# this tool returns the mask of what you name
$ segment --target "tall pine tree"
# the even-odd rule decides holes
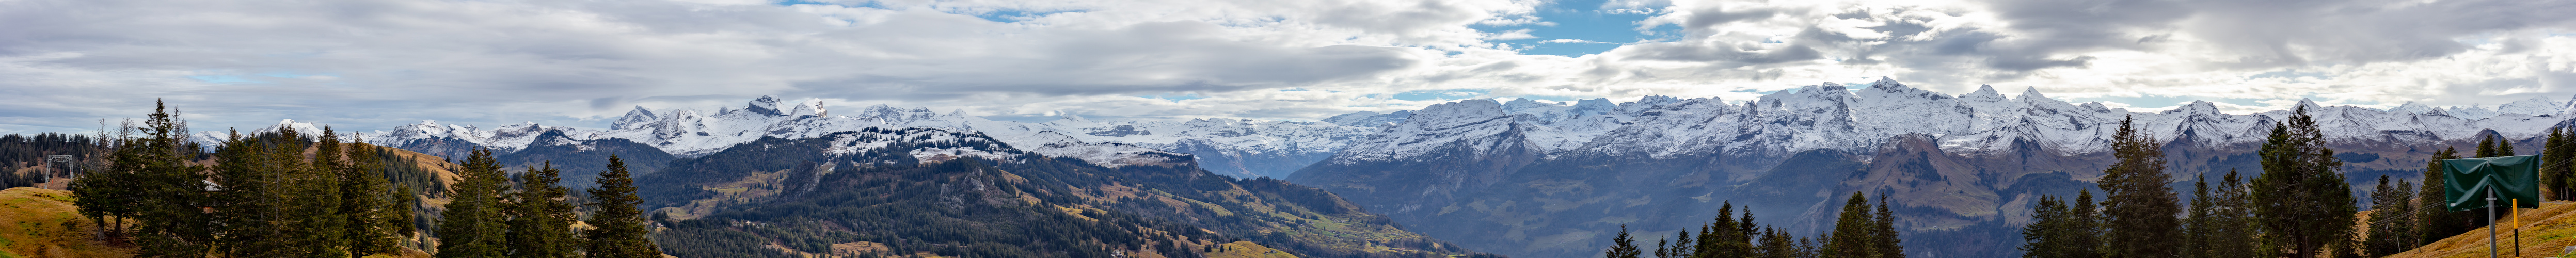
[[[1884,258],[1901,258],[1905,257],[1899,233],[1895,227],[1896,219],[1889,205],[1890,198],[1887,194],[1882,193],[1873,216],[1875,220],[1872,224],[1873,242],[1872,246],[1876,249],[1875,253]]]
[[[108,236],[130,238],[136,246],[140,257],[204,257],[211,251],[216,235],[206,224],[214,218],[200,208],[212,203],[203,192],[209,190],[205,166],[189,163],[202,152],[190,139],[186,121],[178,120],[179,112],[156,99],[156,107],[139,127],[130,121],[121,126],[106,169],[87,173],[71,183],[80,213],[99,225],[108,226]],[[137,223],[129,226],[125,221]]]
[[[2472,214],[2482,214],[2475,210],[2464,212],[2455,212],[2445,209],[2437,208],[2446,201],[2442,199],[2446,182],[2442,177],[2442,160],[2461,158],[2455,148],[2447,148],[2435,152],[2427,163],[2423,173],[2421,188],[2416,195],[2418,206],[2424,207],[2428,210],[2416,214],[2419,227],[2416,231],[2422,238],[2415,243],[2429,243],[2470,231],[2475,228],[2484,226],[2486,221],[2477,218]]]
[[[573,222],[578,219],[574,211],[576,207],[567,200],[569,190],[559,185],[561,178],[559,170],[551,168],[551,162],[546,162],[539,168],[530,168],[523,174],[524,182],[523,190],[514,195],[516,200],[510,208],[512,217],[508,223],[508,253],[510,257],[559,258],[577,257],[577,239],[571,232]]]
[[[2570,141],[2575,139],[2570,139],[2566,133],[2567,127],[2552,127],[2544,143],[2540,154],[2543,161],[2538,175],[2544,192],[2542,198],[2548,200],[2569,200],[2571,196],[2568,174],[2570,164],[2564,162],[2569,160],[2569,154],[2576,151],[2576,147],[2571,147]]]
[[[2389,177],[2384,175],[2378,179],[2377,185],[2372,194],[2372,215],[2368,222],[2369,231],[2362,254],[2374,257],[2390,255],[2412,249],[2417,238],[2413,233],[2414,226],[2412,212],[2418,211],[2412,204],[2413,200],[2412,183],[2399,181],[2393,186]]]
[[[1879,257],[1875,229],[1876,220],[1872,218],[1871,207],[1865,195],[1855,192],[1842,208],[1834,226],[1823,247],[1826,257]]]
[[[2244,180],[2237,171],[2231,169],[2213,189],[2210,202],[2212,209],[2209,219],[2212,226],[2207,233],[2208,243],[2199,257],[2222,258],[2237,258],[2268,257],[2272,255],[2263,252],[2256,237],[2257,231],[2254,227],[2252,207],[2255,203],[2247,199],[2250,193]]]
[[[632,176],[620,158],[611,156],[606,171],[601,173],[597,180],[597,187],[588,192],[597,200],[593,204],[595,212],[588,223],[596,228],[584,232],[586,240],[584,249],[589,257],[616,258],[649,258],[662,256],[660,250],[644,236],[651,231],[637,206],[641,201],[635,194]]]
[[[2319,257],[2332,248],[2328,245],[2349,241],[2354,222],[2354,200],[2349,186],[2338,171],[2341,165],[2333,150],[2325,147],[2321,130],[2304,105],[2299,105],[2284,124],[2276,125],[2260,152],[2263,173],[2254,180],[2252,199],[2260,204],[2252,206],[2266,242],[2281,247],[2292,257]]]
[[[2079,244],[2076,233],[2086,230],[2078,224],[2072,209],[2058,196],[2041,196],[2033,205],[2033,222],[2022,227],[2023,243],[2017,248],[2025,252],[2023,257],[2030,258],[2097,257],[2098,253],[2090,246]]]
[[[210,246],[214,252],[230,257],[292,257],[299,253],[293,242],[296,231],[288,210],[290,205],[284,198],[290,189],[278,186],[291,170],[304,170],[304,166],[289,161],[288,153],[299,153],[303,146],[287,139],[301,137],[289,127],[264,137],[259,135],[242,135],[237,131],[230,133],[230,140],[214,154],[216,165],[209,181],[217,191],[209,194],[213,228],[220,233],[215,245]]]
[[[2114,155],[2118,161],[2105,170],[2100,186],[2105,192],[2103,211],[2106,226],[2105,239],[2108,245],[2105,254],[2114,257],[2172,257],[2181,255],[2181,241],[2172,241],[2182,238],[2181,223],[2174,215],[2182,212],[2172,191],[2167,185],[2166,161],[2157,140],[2134,129],[2134,118],[2124,118],[2113,139],[2112,146]]]
[[[344,200],[340,208],[346,216],[347,241],[351,257],[361,257],[373,254],[400,253],[402,242],[409,234],[405,229],[413,220],[407,200],[411,197],[398,191],[378,172],[385,167],[384,160],[376,158],[379,154],[379,147],[358,142],[347,145],[342,153],[350,162],[336,172],[343,183],[338,189]]]
[[[349,164],[337,154],[343,151],[339,138],[331,128],[325,126],[310,147],[302,146],[305,136],[289,135],[285,141],[293,142],[290,148],[278,149],[280,155],[275,157],[284,161],[302,160],[306,149],[314,149],[310,162],[301,162],[300,167],[279,171],[281,183],[276,185],[281,195],[277,198],[286,201],[281,209],[289,236],[284,243],[290,255],[298,257],[350,257],[348,230],[349,214],[344,213],[339,172]],[[293,131],[287,127],[281,127],[281,131]]]
[[[2210,240],[2215,233],[2216,227],[2240,225],[2218,225],[2213,218],[2216,209],[2214,197],[2210,195],[2210,189],[2207,176],[2195,176],[2193,198],[2182,222],[2184,226],[2184,232],[2182,257],[2203,257],[2208,256],[2213,244]]]
[[[1604,258],[1638,258],[1640,254],[1640,250],[1634,243],[1634,239],[1630,237],[1629,231],[1626,225],[1622,224],[1620,229],[1620,233],[1612,239],[1612,246],[1604,252]]]
[[[485,148],[471,151],[465,163],[455,170],[461,178],[457,184],[451,186],[453,201],[446,206],[436,227],[436,235],[440,240],[435,255],[440,258],[490,258],[505,257],[505,238],[500,209],[504,208],[499,197],[506,180],[502,174],[500,165],[493,159],[490,151]]]

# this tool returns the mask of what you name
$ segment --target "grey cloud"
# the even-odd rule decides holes
[[[1712,26],[1727,23],[1748,20],[1770,18],[1781,14],[1779,10],[1763,8],[1755,8],[1731,11],[1717,7],[1710,7],[1692,11],[1690,17],[1683,22],[1684,30],[1695,31],[1704,33]]]
[[[1719,67],[1784,63],[1816,60],[1822,57],[1821,53],[1813,48],[1802,45],[1791,45],[1770,49],[1747,50],[1739,46],[1727,46],[1721,43],[1697,44],[1690,42],[1675,42],[1671,43],[1655,43],[1634,45],[1621,49],[1630,58],[1667,61],[1710,62]]]
[[[2233,67],[2273,67],[2314,62],[2355,63],[2420,60],[2448,56],[2466,51],[2469,46],[2457,41],[2460,37],[2531,28],[2567,28],[2576,18],[2562,14],[2576,12],[2576,2],[2559,1],[2486,0],[2428,1],[2296,1],[2284,0],[2228,1],[2207,0],[2190,2],[2201,14],[2186,22],[2187,32],[2219,43],[2241,57]]]
[[[202,126],[257,126],[285,118],[347,125],[353,128],[384,128],[425,119],[590,125],[581,116],[612,115],[631,105],[709,107],[767,94],[922,102],[1001,96],[1117,95],[1144,92],[1216,92],[1368,79],[1386,72],[1420,65],[1419,49],[1352,45],[1298,46],[1232,37],[1226,27],[1189,19],[1110,26],[1073,26],[1039,29],[922,9],[864,10],[868,18],[829,17],[767,5],[704,5],[657,1],[207,1],[0,1],[0,23],[31,26],[0,26],[0,76],[29,79],[0,81],[0,90],[38,92],[1,97],[0,112],[30,115],[2,131],[57,131],[25,128],[86,128],[96,117],[133,117],[148,111],[153,97],[171,97],[173,104],[196,111]],[[1429,17],[1409,23],[1350,23],[1388,30],[1424,30],[1446,21],[1462,23],[1480,19],[1476,10],[1436,2],[1372,12]],[[184,78],[189,75],[240,78],[258,82],[208,83]],[[828,24],[823,19],[852,19],[847,28]],[[77,96],[86,100],[74,106],[64,99]],[[267,76],[324,76],[299,79]]]

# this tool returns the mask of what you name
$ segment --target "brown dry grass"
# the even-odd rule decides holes
[[[74,197],[68,191],[21,187],[0,190],[0,248],[0,257],[131,257],[134,250],[130,247],[113,246],[97,240],[98,227],[79,214],[77,207],[70,204]]]
[[[2558,257],[2561,249],[2576,244],[2576,211],[2576,205],[2563,201],[2542,203],[2538,209],[2523,209],[2521,216],[2521,257]],[[2403,258],[2455,257],[2488,257],[2488,241],[2487,228],[2479,228],[2470,232],[2448,238],[2405,252],[2389,256]],[[2499,257],[2514,257],[2514,237],[2511,218],[2500,214],[2497,223],[2508,226],[2499,230],[2497,236]]]

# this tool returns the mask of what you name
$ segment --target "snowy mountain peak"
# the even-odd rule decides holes
[[[779,115],[786,115],[777,107],[780,100],[773,96],[768,95],[764,95],[759,98],[753,100],[749,102],[745,110],[758,114],[770,115],[774,116]]]
[[[1432,118],[1487,118],[1508,116],[1501,103],[1491,99],[1471,99],[1434,105],[1426,107],[1415,114],[1419,117]],[[1436,123],[1443,122],[1460,122],[1458,121],[1432,121]]]
[[[634,109],[621,116],[612,122],[611,126],[611,130],[624,129],[658,120],[658,116],[648,109],[637,105]],[[429,121],[424,121],[424,123],[429,123]]]
[[[1643,97],[1638,101],[1626,103],[1620,103],[1617,109],[1624,113],[1633,113],[1642,111],[1656,106],[1678,102],[1682,100],[1681,98],[1659,95],[1651,95]]]
[[[1593,99],[1588,99],[1578,100],[1573,106],[1573,110],[1582,115],[1588,116],[1616,112],[1619,106],[1605,98],[1597,98]]]
[[[1880,79],[1873,82],[1866,88],[1875,89],[1887,89],[1893,91],[1911,88],[1888,77],[1883,77]]]
[[[2188,114],[2209,115],[2220,114],[2219,110],[2212,102],[2200,101],[2195,101],[2177,108],[2163,112],[2163,114]]]
[[[2026,101],[2034,99],[2049,99],[2047,97],[2035,88],[2035,86],[2030,87],[2026,87],[2026,89],[2018,98]]]
[[[2456,106],[2448,108],[2445,112],[2453,116],[2464,119],[2481,119],[2493,117],[2501,113],[2484,107],[2480,105],[2470,105],[2472,106],[2462,107]]]
[[[1893,99],[1910,99],[1933,100],[1949,99],[1954,97],[1949,95],[1922,89],[1910,87],[1890,79],[1883,78],[1879,81],[1874,82],[1868,87],[1859,91],[1858,95],[1865,101],[1869,101],[1885,103],[1900,102],[1916,102],[1912,101],[1892,100]]]
[[[2557,103],[2546,98],[2540,97],[2534,97],[2534,98],[2516,101],[2497,106],[2496,112],[2503,113],[2535,115],[2552,115],[2557,114],[2565,109],[2565,104]]]
[[[2394,108],[2387,110],[2388,112],[2406,114],[2414,114],[2418,115],[2425,114],[2436,114],[2441,113],[2441,109],[2411,101],[2408,101]]]
[[[1412,115],[1413,111],[1407,110],[1383,114],[1369,111],[1363,111],[1338,115],[1321,120],[1324,122],[1345,126],[1368,127],[1380,127],[1390,123],[1399,123],[1404,121]]]
[[[1059,115],[1060,121],[1079,122],[1087,123],[1091,121],[1083,117],[1070,112],[1064,112]]]
[[[792,117],[797,116],[805,116],[809,115],[816,116],[828,116],[828,110],[823,106],[823,102],[819,99],[815,99],[798,103],[791,111],[785,114]]]
[[[1961,94],[1958,98],[1993,101],[2000,101],[2007,98],[2002,95],[1990,85],[1980,85],[1978,90],[1967,94]]]

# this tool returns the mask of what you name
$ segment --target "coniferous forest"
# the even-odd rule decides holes
[[[555,162],[522,156],[506,162],[489,150],[473,150],[458,162],[430,161],[417,154],[346,139],[329,127],[310,133],[289,126],[254,132],[229,131],[220,141],[198,141],[174,112],[163,106],[143,119],[94,136],[54,134],[0,136],[0,162],[20,168],[0,181],[11,187],[40,185],[77,167],[82,175],[62,186],[76,191],[79,213],[102,228],[100,238],[136,247],[141,257],[357,257],[406,254],[439,257],[660,257],[666,253],[691,257],[1127,257],[1142,252],[1164,257],[1206,257],[1252,244],[1314,257],[1432,257],[1487,256],[1408,232],[1327,192],[1268,178],[1233,179],[1186,166],[1106,166],[1021,152],[973,133],[928,129],[870,129],[811,139],[765,138],[730,150],[687,159],[646,152],[648,166],[632,165],[619,155],[566,150],[558,157],[605,160],[568,162],[591,167],[585,189],[574,189]],[[2097,182],[2099,191],[2038,198],[2018,233],[2023,257],[2378,257],[2403,252],[2486,225],[2482,210],[2440,210],[2442,159],[2515,156],[2512,145],[2490,134],[2466,155],[2455,149],[2433,150],[2421,183],[2380,176],[2366,195],[2357,195],[2317,124],[2302,106],[2271,131],[2258,154],[2262,171],[2193,178],[2188,197],[2173,187],[2161,141],[2123,121],[2111,141],[2113,162]],[[1906,257],[1888,197],[1852,193],[1835,212],[1832,225],[1811,236],[1756,222],[1750,208],[1724,203],[1712,221],[1647,245],[1622,225],[1604,257]],[[2541,180],[2548,198],[2570,198],[2576,137],[2570,128],[2556,128],[2544,140]],[[838,139],[954,134],[963,140],[897,142],[880,149],[826,155]],[[921,160],[907,151],[923,149],[977,148],[1014,155]],[[43,155],[72,155],[84,161],[42,173]]]
[[[1891,258],[1905,257],[1898,231],[1894,227],[1896,221],[1882,195],[1874,210],[1868,197],[1855,192],[1846,202],[1829,233],[1814,237],[1799,236],[1778,227],[1762,225],[1756,222],[1748,206],[1740,215],[1735,213],[1737,207],[1730,203],[1721,204],[1720,213],[1710,222],[1699,227],[1695,236],[1692,230],[1683,230],[1670,238],[1656,241],[1651,252],[1645,252],[1624,226],[1618,235],[1612,239],[1612,248],[1603,254],[1610,258],[1635,258],[1649,254],[1657,258],[1752,257],[1761,258],[1803,258],[1836,257]]]
[[[2132,121],[2124,120],[2111,142],[2115,159],[2098,183],[2102,197],[2087,189],[2074,196],[2042,196],[2032,204],[2032,222],[2020,228],[2022,257],[2379,257],[2403,252],[2486,225],[2485,210],[2448,211],[2436,206],[2442,202],[2441,159],[2516,156],[2511,144],[2489,134],[2470,155],[2463,156],[2455,149],[2434,150],[2420,183],[2380,176],[2367,196],[2357,196],[2338,169],[2341,165],[2306,107],[2298,107],[2287,121],[2274,127],[2260,151],[2262,170],[2250,175],[2231,171],[2218,178],[2195,178],[2186,203],[2169,184],[2161,141],[2136,130]],[[1902,246],[1875,242],[1893,240],[1894,230],[1875,231],[1866,229],[1892,224],[1883,204],[1874,215],[1856,193],[1842,210],[1832,230],[1812,239],[1789,236],[1752,223],[1749,212],[1739,221],[1730,221],[1726,213],[1700,230],[1696,238],[1687,231],[1656,244],[1655,257],[1902,257]],[[2576,187],[2564,186],[2576,180],[2576,147],[2576,129],[2554,128],[2546,139],[2540,178],[2547,199],[2576,198]],[[1638,246],[1624,227],[1604,255],[1613,258],[1639,257]],[[2354,204],[2366,199],[2371,216],[2360,217]],[[1867,242],[1867,248],[1838,243]]]
[[[540,164],[513,178],[484,151],[478,151],[460,166],[438,168],[456,173],[453,184],[420,164],[420,158],[389,154],[396,150],[345,140],[327,126],[320,132],[300,132],[289,126],[250,134],[234,131],[218,146],[199,146],[191,141],[188,127],[168,107],[160,107],[139,124],[129,124],[94,145],[109,151],[71,184],[80,213],[104,228],[101,237],[135,246],[139,257],[362,257],[372,255],[433,254],[437,257],[661,257],[660,250],[644,237],[645,228],[628,173],[603,173],[589,195],[598,201],[572,198],[561,184],[557,170]],[[623,171],[612,156],[606,171]],[[445,205],[425,205],[425,200],[441,200]]]
[[[1408,232],[1329,193],[1268,178],[1234,179],[1186,165],[1105,167],[1069,158],[1052,158],[1014,150],[1007,146],[923,141],[869,152],[822,155],[830,140],[764,139],[727,152],[680,159],[656,151],[600,152],[569,148],[532,155],[503,155],[477,148],[456,161],[349,140],[328,126],[315,133],[284,126],[252,132],[228,131],[217,141],[197,140],[174,110],[162,106],[144,119],[96,136],[46,134],[0,138],[0,154],[61,153],[99,157],[82,165],[84,175],[68,183],[82,216],[102,227],[98,237],[136,249],[141,257],[660,257],[666,253],[687,257],[1133,257],[1145,252],[1165,257],[1196,257],[1245,252],[1306,257],[1490,257]],[[976,157],[924,161],[905,153],[912,148],[971,148],[1022,155],[1005,162]],[[865,133],[900,136],[951,133],[935,129],[872,130]],[[588,166],[584,184],[569,183],[568,166]],[[762,193],[756,197],[726,190],[746,188]],[[45,179],[38,173],[20,185],[33,185]],[[641,154],[643,165],[617,154]],[[582,159],[558,163],[544,158]]]

